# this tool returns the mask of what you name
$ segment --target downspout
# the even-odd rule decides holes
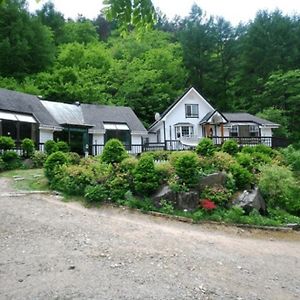
[[[165,121],[163,121],[163,124],[164,136],[165,150],[167,150],[166,134],[166,130]]]

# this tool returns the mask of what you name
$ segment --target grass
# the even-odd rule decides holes
[[[49,191],[48,181],[45,177],[44,174],[43,169],[29,169],[27,170],[13,170],[4,172],[0,174],[0,177],[12,178],[14,180],[15,177],[25,178],[23,179],[25,180],[13,181],[13,187],[17,190],[38,191]]]

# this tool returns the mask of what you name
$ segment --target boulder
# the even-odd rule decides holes
[[[175,192],[171,190],[169,186],[165,185],[164,184],[152,197],[152,199],[154,203],[157,207],[160,207],[160,204],[161,200],[165,200],[173,204],[174,208],[182,210],[187,210],[189,211],[197,209],[199,206],[199,196],[197,191],[179,192]]]
[[[233,205],[236,205],[244,209],[244,210],[247,214],[251,212],[254,209],[258,210],[261,214],[266,214],[266,204],[258,188],[257,187],[252,190],[248,191],[246,190],[239,195],[233,202]]]
[[[201,178],[198,184],[198,188],[201,190],[202,190],[207,186],[223,186],[225,185],[227,176],[225,172],[220,172],[218,173],[214,173],[207,176]]]

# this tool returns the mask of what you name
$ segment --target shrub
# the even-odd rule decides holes
[[[228,139],[230,140],[227,140],[223,143],[222,147],[222,151],[227,153],[231,155],[235,155],[239,150],[239,146],[237,142],[233,139]]]
[[[87,186],[85,189],[84,194],[85,199],[90,203],[99,203],[104,201],[108,199],[108,192],[105,186],[103,185],[98,184],[98,185],[91,186]]]
[[[91,169],[86,167],[86,166],[75,165],[72,165],[64,167],[63,171],[62,188],[64,192],[70,195],[78,195],[83,196],[84,194],[85,188],[90,185],[94,185],[96,183],[94,174]],[[55,152],[58,153],[63,153],[61,152]]]
[[[213,158],[212,157],[212,162],[216,168],[218,168],[219,171],[224,171],[222,170],[228,171],[231,165],[235,163],[235,161],[233,157],[229,154],[224,152],[215,152]]]
[[[166,200],[161,200],[159,204],[160,206],[160,210],[162,213],[169,214],[174,214],[174,207],[172,203]]]
[[[241,207],[237,206],[233,206],[226,212],[224,220],[225,222],[236,223],[243,223],[244,210]]]
[[[215,203],[220,206],[225,206],[229,201],[231,196],[231,192],[226,188],[221,186],[216,186],[208,187],[207,185],[201,193],[201,198],[204,199],[209,199]]]
[[[187,185],[188,187],[192,187],[193,186],[198,182],[199,172],[198,158],[196,154],[192,152],[190,152],[183,155],[182,155],[177,159],[174,166],[175,170],[175,174],[178,176],[179,182],[179,183]]]
[[[124,200],[125,196],[125,195],[130,189],[130,185],[127,174],[121,173],[115,173],[114,175],[110,177],[108,181],[106,183],[107,188],[109,192],[109,198],[113,201],[115,202],[119,200]]]
[[[69,146],[66,142],[62,141],[58,141],[57,143],[56,141],[56,145],[57,151],[60,151],[65,153],[69,152],[70,148],[69,150]]]
[[[22,140],[22,142],[21,146],[24,152],[23,154],[25,158],[26,156],[27,158],[32,156],[34,152],[35,148],[34,142],[30,139],[28,138],[26,138]]]
[[[208,138],[202,138],[199,143],[196,147],[196,150],[197,154],[205,156],[212,156],[216,149],[215,145],[213,143],[212,139]]]
[[[274,208],[278,207],[287,211],[291,213],[300,213],[300,190],[291,170],[287,167],[274,165],[268,165],[262,168],[260,177],[259,182],[259,187],[263,195],[266,199],[267,203],[269,207]]]
[[[283,150],[282,151],[285,160],[287,164],[291,166],[291,168],[295,171],[300,171],[300,150],[297,150],[292,146],[291,145],[289,146]]]
[[[137,159],[133,157],[127,157],[129,158],[125,158],[120,164],[120,168],[122,172],[126,173],[133,174],[134,170],[136,167],[138,163],[138,159]]]
[[[270,147],[266,145],[262,144],[257,144],[259,145],[254,146],[254,152],[256,152],[264,154],[268,156],[273,156],[274,152],[273,154],[273,149]]]
[[[69,164],[73,165],[77,165],[80,164],[80,155],[78,153],[74,152],[68,152],[67,155],[67,157]],[[64,152],[63,150],[62,152]]]
[[[230,171],[232,174],[235,181],[236,185],[238,189],[242,189],[246,188],[250,186],[254,183],[254,176],[246,169],[239,164],[237,162],[230,167]]]
[[[169,159],[169,160],[172,166],[174,167],[177,160],[183,155],[185,155],[191,153],[191,151],[174,151],[170,154]]]
[[[128,155],[125,149],[123,144],[117,139],[111,139],[105,144],[101,158],[103,162],[108,163],[119,163],[123,160],[128,157]]]
[[[149,195],[151,194],[158,188],[159,184],[159,179],[155,170],[154,162],[152,157],[150,156],[142,156],[139,160],[134,172],[134,179],[135,191],[143,195]]]
[[[9,150],[14,148],[15,147],[15,143],[13,139],[11,137],[1,136],[0,137],[0,150]]]
[[[201,200],[200,204],[202,208],[206,211],[211,211],[215,209],[217,208],[215,207],[217,207],[215,203],[209,199],[205,199]]]
[[[243,167],[251,171],[254,169],[255,165],[254,161],[251,155],[251,154],[244,152],[239,152],[241,153],[237,153],[236,159],[239,164]]]
[[[21,167],[21,163],[19,155],[16,152],[12,151],[5,151],[2,155],[2,159],[4,163],[4,166],[5,170],[11,170],[16,169]]]
[[[55,152],[58,151],[57,145],[55,141],[51,140],[47,140],[49,141],[46,141],[44,145],[45,151],[47,155],[50,155]]]
[[[5,169],[5,164],[2,158],[0,156],[0,172],[4,171]]]
[[[157,161],[164,161],[169,160],[170,154],[171,156],[172,151],[158,150],[160,151],[151,151],[145,152],[141,155],[152,155],[153,159]]]
[[[172,166],[169,162],[161,162],[163,163],[159,163],[155,164],[155,169],[158,176],[160,180],[160,184],[164,184],[168,182],[168,181],[174,173],[175,172],[173,167]]]
[[[48,156],[48,157],[45,162],[44,166],[45,170],[45,174],[51,184],[51,181],[55,174],[55,168],[58,166],[62,166],[67,163],[68,160],[66,154],[62,152],[58,151],[59,152],[55,152]]]
[[[252,160],[253,158],[254,165],[255,165],[257,169],[259,166],[271,163],[272,159],[270,156],[262,152],[255,152],[251,154]]]
[[[47,158],[47,157],[46,153],[39,151],[35,151],[32,156],[33,165],[35,168],[39,168],[43,167],[44,164]]]

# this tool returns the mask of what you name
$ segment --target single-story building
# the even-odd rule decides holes
[[[272,129],[280,127],[279,125],[264,119],[259,118],[248,113],[223,113],[217,110],[192,87],[189,89],[161,114],[157,113],[155,116],[155,121],[150,127],[148,131],[149,135],[148,143],[150,147],[155,144],[164,144],[166,149],[174,149],[192,147],[198,144],[200,139],[204,137],[211,137],[216,144],[220,144],[229,138],[236,138],[240,144],[252,144],[263,143],[272,146]]]
[[[36,96],[4,89],[0,89],[0,135],[7,136],[11,136],[17,143],[21,142],[24,138],[31,138],[38,145],[42,148],[43,144],[48,140],[62,140],[68,142],[72,150],[82,154],[88,150],[90,154],[100,154],[107,140],[113,138],[117,138],[121,140],[129,152],[138,153],[142,151],[143,138],[147,137],[147,131],[132,109],[128,107],[100,105],[92,104],[81,104],[78,102],[71,104],[42,100]]]

